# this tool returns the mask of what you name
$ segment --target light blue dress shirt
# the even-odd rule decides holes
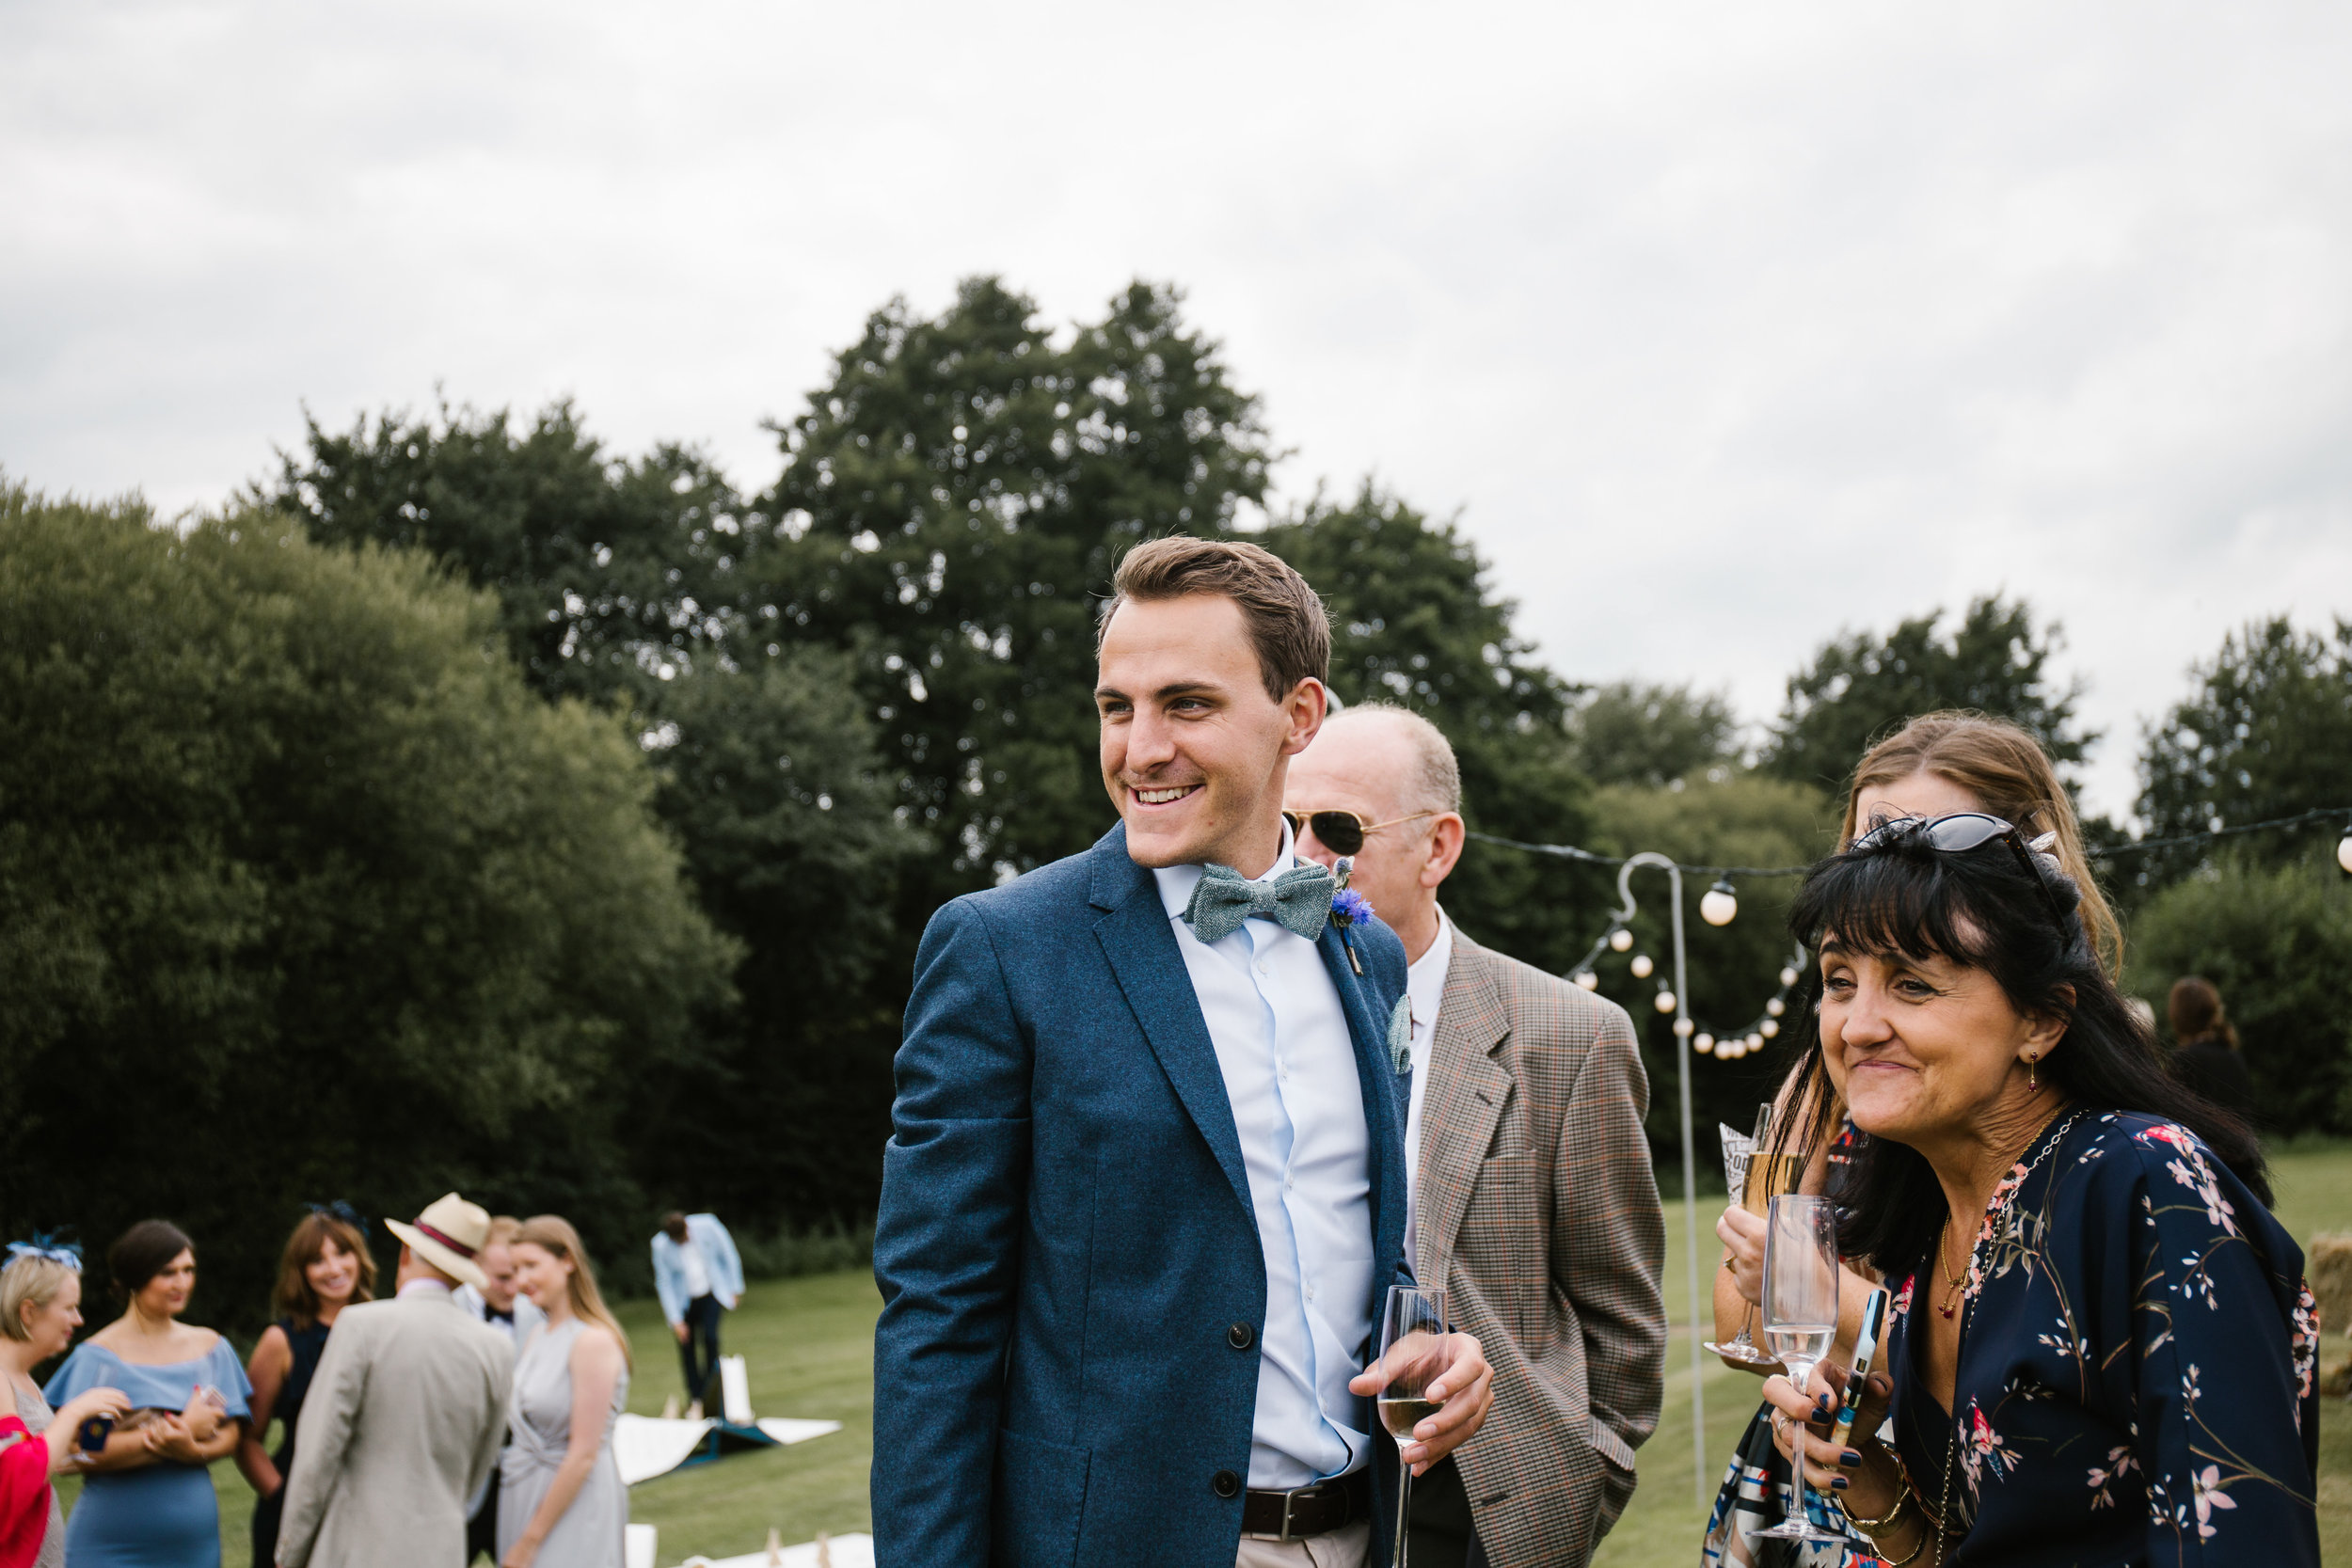
[[[1266,1295],[1248,1486],[1287,1490],[1368,1464],[1371,1438],[1368,1404],[1346,1387],[1369,1357],[1375,1263],[1370,1199],[1371,1147],[1356,1053],[1339,995],[1317,946],[1270,919],[1252,918],[1215,945],[1200,942],[1182,917],[1202,872],[1198,864],[1153,872],[1214,1045],[1236,1126],[1265,1267]],[[1296,864],[1287,824],[1279,852],[1261,881]]]

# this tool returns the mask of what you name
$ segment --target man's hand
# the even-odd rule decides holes
[[[691,1331],[688,1324],[682,1321],[672,1325],[675,1339],[682,1345],[688,1342]]]
[[[1480,1430],[1493,1402],[1492,1370],[1475,1336],[1456,1333],[1443,1337],[1434,1353],[1441,1366],[1426,1386],[1426,1398],[1443,1402],[1442,1407],[1412,1429],[1415,1441],[1400,1445],[1400,1454],[1418,1477]],[[1349,1383],[1351,1391],[1360,1396],[1377,1396],[1391,1380],[1381,1362],[1376,1361]]]

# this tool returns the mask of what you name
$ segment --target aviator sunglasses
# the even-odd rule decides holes
[[[2029,847],[2011,823],[1985,813],[1960,813],[1931,819],[1904,817],[1886,822],[1853,839],[1849,852],[1868,852],[1904,839],[1915,839],[1940,853],[1966,853],[1996,839],[2004,843],[2036,885],[2062,938],[2068,933],[2066,917],[2034,853],[2050,840],[2037,840]]]
[[[1291,827],[1295,837],[1303,836],[1310,827],[1320,843],[1338,855],[1352,856],[1361,851],[1366,838],[1381,829],[1440,814],[1434,811],[1422,811],[1385,822],[1370,823],[1354,812],[1333,809],[1310,812],[1284,811],[1281,815]]]

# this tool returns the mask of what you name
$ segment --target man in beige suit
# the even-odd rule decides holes
[[[457,1307],[451,1294],[461,1282],[482,1290],[485,1277],[474,1259],[488,1238],[489,1215],[453,1193],[431,1205],[412,1223],[386,1222],[403,1243],[395,1298],[346,1308],[338,1319],[303,1406],[300,1440],[287,1490],[277,1557],[281,1568],[410,1568],[410,1564],[461,1568],[466,1561],[467,1503],[490,1472],[505,1432],[515,1353],[504,1335]]]
[[[1438,908],[1438,892],[1464,848],[1458,767],[1444,736],[1417,714],[1368,705],[1336,715],[1291,767],[1285,799],[1302,853],[1329,863],[1353,855],[1352,885],[1405,942],[1414,1074],[1406,1131],[1413,1203],[1407,1241],[1420,1280],[1444,1287],[1455,1328],[1478,1336],[1495,1370],[1495,1402],[1486,1428],[1415,1483],[1408,1555],[1414,1568],[1581,1568],[1634,1490],[1634,1450],[1655,1429],[1661,1396],[1666,1327],[1661,1293],[1662,1213],[1642,1126],[1648,1092],[1629,1018],[1616,1006],[1474,942]]]

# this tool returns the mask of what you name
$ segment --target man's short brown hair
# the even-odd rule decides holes
[[[1300,680],[1310,677],[1327,684],[1331,641],[1328,619],[1319,596],[1297,572],[1271,552],[1252,544],[1174,535],[1139,543],[1121,559],[1113,577],[1113,592],[1098,623],[1098,651],[1112,616],[1124,601],[1164,601],[1198,594],[1227,597],[1239,607],[1258,657],[1266,689],[1275,702],[1281,702]]]

